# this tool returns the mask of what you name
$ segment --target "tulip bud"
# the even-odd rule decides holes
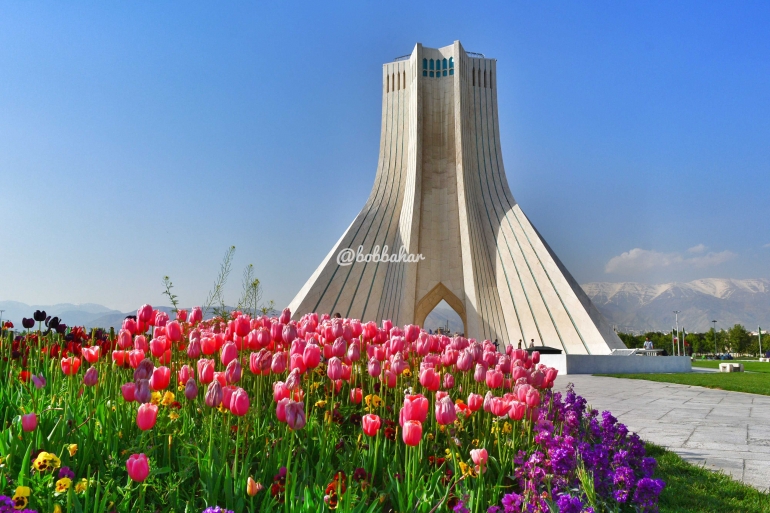
[[[221,385],[218,380],[213,380],[208,386],[205,398],[205,402],[208,407],[214,408],[218,407],[221,403],[223,398],[223,390]]]
[[[247,484],[246,491],[249,496],[253,497],[262,490],[265,488],[261,483],[257,482],[250,476],[247,480]]]
[[[30,432],[35,430],[38,423],[38,418],[35,412],[24,415],[21,416],[21,422],[22,428],[24,432]]]
[[[143,454],[134,454],[126,461],[126,466],[129,477],[136,482],[142,482],[149,476],[149,463],[147,457]]]
[[[98,382],[98,371],[96,367],[90,367],[86,372],[83,379],[83,384],[87,386],[95,386]]]
[[[195,381],[191,376],[186,383],[184,393],[185,397],[189,400],[193,400],[197,397],[198,393],[198,388]]]
[[[151,398],[151,388],[149,383],[149,379],[142,379],[137,381],[134,393],[134,398],[137,402],[142,404],[150,402]]]

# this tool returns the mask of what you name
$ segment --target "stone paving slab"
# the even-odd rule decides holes
[[[762,490],[770,488],[770,396],[725,391],[678,384],[585,375],[558,376],[555,388],[563,391],[569,382],[574,383],[576,392],[586,398],[589,404],[600,411],[607,410],[645,440],[670,449],[687,461],[714,470],[722,471],[738,480]]]

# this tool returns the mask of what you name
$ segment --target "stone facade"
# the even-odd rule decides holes
[[[612,348],[625,347],[523,213],[510,192],[503,165],[498,125],[496,60],[465,52],[459,41],[441,49],[430,49],[417,44],[410,56],[384,65],[380,154],[374,185],[366,205],[290,304],[295,318],[315,310],[368,320],[391,319],[395,324],[422,323],[429,312],[443,299],[462,317],[466,336],[516,345],[519,340],[561,348],[568,354],[609,354]],[[338,266],[337,255],[346,248],[367,253],[387,245],[391,255],[403,246],[408,254],[422,254],[420,262],[356,262],[348,266]]]

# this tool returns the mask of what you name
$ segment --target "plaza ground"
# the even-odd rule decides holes
[[[671,450],[688,462],[712,470],[721,470],[734,479],[764,491],[770,486],[770,397],[760,395],[712,389],[675,383],[585,375],[558,376],[555,387],[563,391],[569,383],[574,383],[576,392],[586,398],[593,407],[601,411],[608,410],[646,441]]]

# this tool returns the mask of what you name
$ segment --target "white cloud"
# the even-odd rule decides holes
[[[705,254],[696,256],[686,256],[679,252],[665,253],[653,250],[647,250],[639,248],[635,248],[610,259],[605,266],[605,273],[612,274],[630,274],[655,269],[702,268],[715,266],[735,258],[736,254],[727,250],[720,252],[709,252]],[[689,249],[687,253],[702,253],[706,249],[702,244]]]
[[[770,243],[763,245],[763,248],[770,248]]]

